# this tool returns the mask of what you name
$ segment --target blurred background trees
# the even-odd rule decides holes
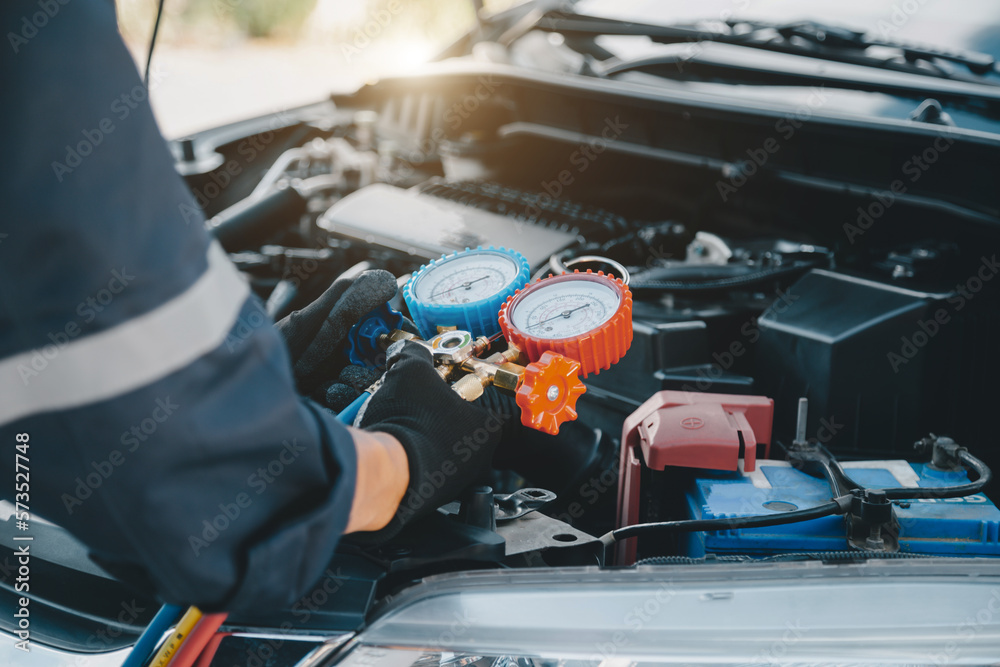
[[[173,139],[195,131],[323,99],[333,91],[347,91],[377,76],[412,71],[473,26],[475,17],[472,0],[166,0],[156,48],[150,97],[163,133]],[[158,0],[116,0],[120,30],[140,70],[144,67]],[[521,0],[488,0],[487,11],[499,11]]]
[[[474,20],[472,1],[468,0],[166,0],[162,37],[168,42],[185,41],[196,39],[204,45],[205,40],[272,39],[297,42],[321,39],[348,39],[355,30],[364,28],[364,23],[380,11],[389,11],[394,19],[385,31],[391,35],[404,35],[409,38],[420,37],[436,41],[449,36],[456,37]],[[156,10],[156,0],[117,0],[120,28],[127,41],[148,35]],[[486,3],[488,9],[495,10],[515,4],[517,0],[494,0]]]

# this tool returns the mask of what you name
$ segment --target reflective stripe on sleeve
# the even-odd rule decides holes
[[[207,253],[208,268],[187,290],[151,311],[113,327],[55,348],[55,353],[47,353],[45,348],[28,351],[0,360],[0,426],[42,412],[74,408],[119,396],[152,383],[185,367],[222,344],[235,324],[249,292],[248,285],[217,242],[212,242]],[[41,369],[31,366],[39,354],[46,362]]]

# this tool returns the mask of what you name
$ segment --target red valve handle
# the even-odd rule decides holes
[[[557,353],[546,351],[538,360],[527,365],[522,383],[515,396],[516,403],[521,409],[521,418],[523,425],[554,435],[558,433],[561,423],[577,419],[576,404],[578,399],[587,389],[579,377],[580,363]]]

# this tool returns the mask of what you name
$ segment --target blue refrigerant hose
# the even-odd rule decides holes
[[[178,619],[184,611],[184,607],[167,604],[160,609],[146,628],[123,663],[121,667],[142,667],[144,662],[154,651],[160,639]],[[362,407],[371,394],[367,391],[361,393],[354,401],[337,415],[338,420],[347,425],[352,425]]]
[[[338,420],[347,425],[352,425],[364,404],[371,395],[368,391],[363,391],[356,399],[337,415]]]
[[[155,649],[160,639],[180,617],[185,610],[182,606],[166,604],[160,609],[146,628],[123,663],[121,667],[140,667]]]

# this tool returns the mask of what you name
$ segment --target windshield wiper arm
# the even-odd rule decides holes
[[[711,41],[843,62],[885,69],[891,69],[950,79],[963,78],[938,66],[933,71],[917,65],[921,61],[936,65],[939,60],[960,65],[979,77],[998,72],[996,60],[988,54],[914,45],[871,37],[864,33],[847,28],[808,21],[784,24],[742,20],[696,22],[691,24],[656,25],[591,16],[562,11],[552,11],[542,15],[535,27],[544,31],[590,35],[644,36],[661,43],[674,43]],[[880,47],[898,50],[905,62],[874,57],[865,53],[869,47]],[[977,79],[978,83],[995,83]],[[713,24],[723,29],[711,29]]]
[[[897,49],[908,62],[923,60],[941,60],[964,66],[972,73],[981,76],[997,72],[997,63],[994,57],[985,53],[913,44],[871,36],[867,33],[840,26],[811,21],[803,21],[794,23],[778,24],[753,21],[732,20],[725,22],[733,29],[746,25],[752,31],[773,30],[787,40],[798,38],[820,46],[845,49],[865,50],[871,47],[881,47]]]

